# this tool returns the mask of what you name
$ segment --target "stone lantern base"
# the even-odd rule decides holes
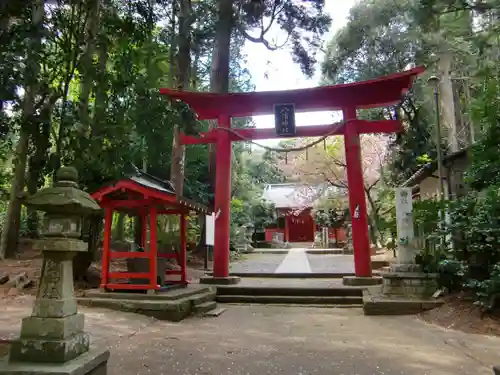
[[[8,361],[0,362],[0,375],[107,375],[107,364],[110,354],[109,350],[101,350],[92,348],[87,352],[70,361],[63,363],[54,363],[24,362]]]

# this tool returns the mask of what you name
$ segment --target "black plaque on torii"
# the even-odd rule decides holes
[[[291,104],[275,104],[274,107],[275,127],[277,136],[293,136],[296,134],[295,113],[295,106],[292,102]]]

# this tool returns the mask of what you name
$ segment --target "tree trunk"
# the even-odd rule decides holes
[[[447,138],[447,142],[451,152],[456,152],[459,148],[457,134],[454,97],[452,80],[451,77],[451,69],[453,57],[451,52],[446,51],[441,54],[438,63],[438,68],[440,72],[440,84],[441,114],[442,122]]]
[[[191,29],[192,19],[191,10],[192,12],[191,0],[180,0],[178,23],[179,23],[178,42],[176,89],[180,90],[184,90],[189,87],[189,83],[191,68]],[[172,157],[170,178],[175,188],[178,197],[183,195],[184,174],[185,174],[184,166],[186,151],[185,146],[178,144],[179,136],[179,129],[177,125],[174,129],[174,142],[172,150]],[[186,129],[187,133],[192,133],[194,129]]]
[[[171,8],[170,23],[170,35],[171,33],[170,41],[169,56],[170,74],[168,83],[170,88],[174,86],[174,78],[176,75],[176,64],[175,53],[177,46],[176,29],[177,23],[176,25],[177,11],[177,0],[172,0]]]
[[[20,226],[21,206],[19,195],[24,189],[30,131],[32,125],[35,108],[35,97],[38,92],[38,79],[40,68],[39,53],[41,49],[41,35],[44,17],[44,0],[34,0],[32,4],[31,22],[32,26],[31,34],[29,39],[27,57],[27,62],[25,74],[25,95],[23,99],[21,126],[18,143],[15,150],[14,169],[14,174],[10,193],[9,204],[6,218],[2,232],[0,242],[0,259],[13,255],[17,250],[17,246]]]
[[[81,81],[79,101],[79,119],[83,126],[85,134],[89,134],[91,126],[89,115],[89,100],[93,85],[95,75],[93,69],[93,57],[96,47],[97,41],[96,37],[99,26],[99,10],[100,0],[92,0],[94,1],[88,2],[89,6],[86,29],[86,34],[85,49],[81,58],[80,68],[81,76]]]
[[[230,51],[231,37],[233,26],[233,0],[219,0],[217,3],[217,19],[215,27],[216,31],[214,46],[212,54],[212,58],[210,82],[211,91],[217,93],[225,93],[229,92]],[[215,192],[215,171],[216,167],[215,158],[215,144],[209,144],[209,164],[210,180],[212,192]],[[217,124],[209,120],[209,125],[212,130]],[[200,248],[205,246],[204,242],[197,245]],[[209,203],[213,209],[214,203],[213,201]],[[204,224],[201,231],[205,231],[205,226]]]
[[[96,84],[94,88],[95,94],[95,109],[93,121],[93,126],[99,128],[105,124],[108,104],[108,97],[107,92],[109,84],[107,77],[107,72],[106,68],[108,60],[108,44],[104,42],[100,42],[98,45],[98,66],[96,74]]]
[[[370,231],[372,234],[372,240],[375,245],[378,249],[379,248],[383,247],[380,241],[381,236],[378,227],[378,217],[376,204],[371,196],[370,191],[365,190],[366,196],[371,208],[371,214],[367,216],[370,224]]]
[[[136,246],[140,247],[143,241],[143,239],[142,220],[140,216],[135,216],[134,219],[134,242]],[[147,243],[146,246],[147,248]]]
[[[115,239],[118,241],[123,241],[125,236],[124,226],[125,222],[125,214],[120,212],[118,215],[116,226],[116,228]]]
[[[193,21],[191,13],[192,9],[191,0],[180,0],[179,14],[178,21],[179,26],[178,39],[177,72],[177,80],[176,85],[178,90],[183,90],[189,87],[189,80],[191,64],[191,26]]]
[[[213,49],[212,56],[210,83],[211,91],[217,93],[227,93],[229,89],[230,46],[231,34],[233,26],[232,7],[232,0],[218,0],[217,15],[215,44]],[[211,177],[211,182],[213,190],[215,186],[215,144],[209,144],[209,166]],[[215,123],[210,122],[211,128],[217,127]]]
[[[215,43],[212,55],[212,59],[210,83],[211,91],[218,93],[227,93],[229,90],[229,80],[230,46],[231,34],[233,27],[232,0],[219,0],[217,3],[217,15]]]
[[[39,168],[35,157],[31,157],[29,163],[28,172],[28,180],[26,184],[29,196],[36,193],[38,189],[38,181],[42,171]],[[27,237],[32,238],[37,238],[39,216],[37,210],[32,208],[28,207],[27,212]]]
[[[102,216],[98,215],[94,215],[84,220],[82,231],[86,235],[82,235],[82,240],[88,242],[88,252],[78,252],[74,258],[73,265],[73,276],[75,280],[86,281],[88,269],[92,263],[98,257],[99,242],[102,226]]]
[[[44,184],[44,170],[47,165],[49,157],[51,121],[51,115],[55,104],[59,97],[59,94],[54,94],[44,105],[36,119],[36,133],[32,134],[33,144],[35,148],[34,154],[29,159],[27,187],[29,195],[35,194],[39,188]],[[38,212],[28,206],[27,217],[28,237],[35,238],[38,236]]]
[[[89,114],[89,100],[94,84],[95,72],[93,68],[93,58],[97,44],[97,35],[99,28],[99,15],[100,0],[93,0],[88,2],[89,9],[86,24],[86,29],[85,48],[79,64],[81,81],[78,114],[83,127],[84,134],[90,136],[92,130],[91,121]],[[101,218],[97,216],[93,216],[84,220],[87,224],[83,229],[88,245],[89,252],[78,254],[73,258],[73,270],[75,280],[79,280],[86,279],[88,269],[96,256],[98,245],[98,238],[100,234]],[[81,147],[88,147],[90,142],[86,143]]]

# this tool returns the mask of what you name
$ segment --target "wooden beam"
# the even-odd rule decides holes
[[[102,206],[106,207],[117,208],[134,208],[147,207],[156,204],[164,206],[164,202],[158,201],[156,201],[152,199],[141,199],[139,200],[111,200],[108,202],[102,203]]]
[[[389,133],[398,132],[404,130],[399,120],[381,120],[377,121],[357,120],[356,122],[345,125],[334,124],[330,125],[301,126],[296,128],[296,135],[287,137],[278,137],[274,128],[258,129],[253,128],[249,129],[231,129],[230,136],[230,141],[255,140],[286,138],[317,137],[321,137],[330,134],[331,136],[344,135],[344,126],[355,126],[359,134],[380,133]],[[186,135],[182,134],[180,138],[182,144],[186,145],[193,144],[208,144],[215,143],[219,132],[227,130],[220,130],[214,129],[210,131],[201,133],[199,137]]]

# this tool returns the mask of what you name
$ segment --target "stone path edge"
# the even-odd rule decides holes
[[[298,279],[309,278],[342,279],[343,277],[350,276],[354,276],[354,273],[303,273],[278,273],[240,272],[230,273],[230,276],[234,276],[252,278],[296,278]],[[373,272],[373,276],[379,276],[379,273]],[[206,275],[211,275],[213,272],[207,272]]]

